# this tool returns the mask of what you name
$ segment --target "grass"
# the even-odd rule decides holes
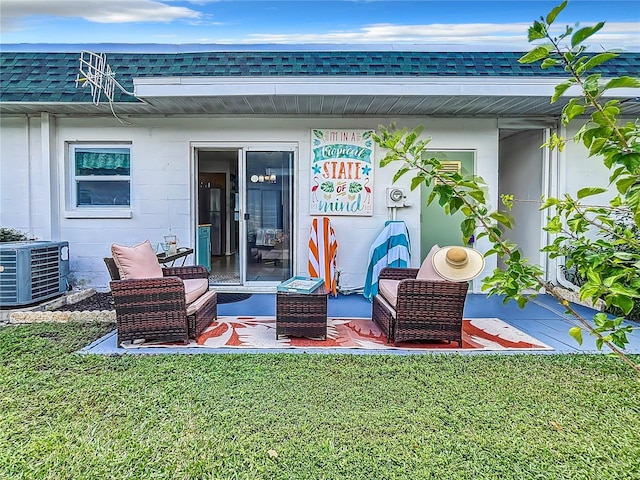
[[[114,327],[106,324],[38,324],[0,328],[0,478],[31,479],[435,479],[640,479],[640,381],[618,359],[603,355],[502,355],[480,356],[446,355],[407,356],[295,355],[212,355],[98,356],[80,355],[73,353]]]

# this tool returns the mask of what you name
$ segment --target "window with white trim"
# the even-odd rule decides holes
[[[71,207],[78,210],[88,207],[109,207],[121,209],[130,207],[131,188],[130,171],[130,145],[120,144],[101,145],[97,144],[72,144],[69,148],[69,172],[71,179],[69,194]]]

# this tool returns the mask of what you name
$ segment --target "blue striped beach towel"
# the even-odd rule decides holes
[[[387,221],[384,228],[373,243],[370,249],[368,266],[364,289],[364,296],[370,300],[378,293],[378,280],[380,271],[385,267],[389,266],[394,267],[407,268],[410,263],[410,246],[409,233],[405,223],[402,221]]]

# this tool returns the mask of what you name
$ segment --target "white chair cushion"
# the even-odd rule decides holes
[[[184,285],[185,289],[185,301],[187,305],[191,304],[203,295],[208,289],[208,278],[197,278],[195,279],[187,279],[183,280]]]
[[[149,241],[149,240],[131,247],[114,244],[111,247],[112,256],[118,268],[122,280],[128,279],[159,278],[163,276],[162,268],[159,263],[155,252]]]
[[[211,297],[217,293],[213,290],[209,290],[193,302],[187,306],[187,316],[194,314],[201,306],[208,302]]]
[[[386,279],[380,279],[378,285],[379,292],[386,301],[395,309],[397,302],[397,292],[400,280]]]

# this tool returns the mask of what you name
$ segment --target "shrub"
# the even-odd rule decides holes
[[[0,227],[0,242],[11,242],[16,241],[33,240],[29,236],[15,229],[4,227]]]
[[[577,242],[570,242],[565,248],[565,265],[561,266],[565,279],[578,287],[584,286],[587,282],[588,271],[590,264],[588,258],[600,257],[602,263],[606,263],[606,259],[618,257],[625,254],[640,255],[636,242],[618,241],[619,238],[635,239],[640,241],[640,230],[634,221],[631,211],[627,209],[615,210],[611,215],[612,222],[610,230],[602,235],[606,241],[600,242],[595,241],[589,244],[589,253],[586,257]],[[623,316],[631,320],[640,321],[640,299],[636,298],[633,301],[633,308],[626,316],[621,309],[613,305],[604,310],[617,316]]]

